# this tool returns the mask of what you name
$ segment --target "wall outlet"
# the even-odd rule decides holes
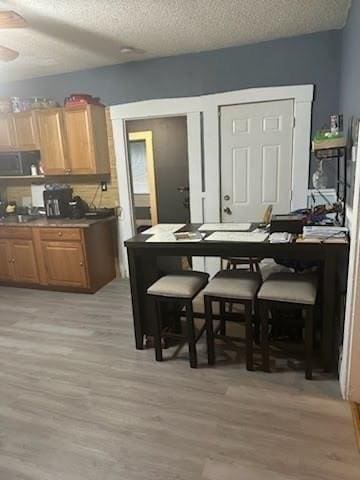
[[[101,181],[100,186],[101,184],[101,190],[104,192],[106,192],[108,188],[107,183],[107,181]]]

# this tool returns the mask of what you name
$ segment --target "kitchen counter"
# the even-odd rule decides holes
[[[2,221],[0,218],[0,227],[36,227],[59,228],[88,228],[94,224],[105,223],[113,221],[117,218],[114,216],[104,218],[90,219],[85,218],[81,219],[77,219],[61,218],[60,219],[44,218],[28,219],[22,222],[17,220],[17,215],[13,219],[8,217]]]
[[[93,293],[116,277],[115,262],[115,245],[116,239],[115,216],[95,219],[58,219],[36,218],[24,216],[20,222],[15,214],[12,218],[7,217],[4,221],[0,222],[0,285],[7,285]]]

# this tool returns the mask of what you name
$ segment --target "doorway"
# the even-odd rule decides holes
[[[190,219],[189,194],[189,175],[187,129],[187,120],[185,116],[153,118],[126,121],[126,130],[128,145],[128,156],[131,180],[134,221],[137,232],[142,231],[152,225],[159,223],[188,223]]]
[[[128,147],[129,161],[132,179],[132,190],[134,207],[135,225],[138,231],[158,223],[157,200],[155,176],[152,131],[146,131],[142,132],[134,132],[128,134]]]
[[[272,206],[273,212],[279,214],[286,214],[290,212],[291,208],[292,176],[292,153],[294,120],[293,107],[293,100],[283,100],[224,106],[220,108],[221,136],[221,218],[223,222],[261,222],[267,207]]]

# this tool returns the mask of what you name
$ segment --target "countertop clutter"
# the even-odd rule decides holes
[[[7,217],[4,219],[0,219],[0,228],[9,226],[14,227],[34,227],[65,228],[88,228],[95,224],[110,222],[114,222],[116,217],[113,216],[109,217],[94,219],[80,218],[82,219],[56,218],[40,218],[30,219],[26,217],[20,215],[12,217]]]

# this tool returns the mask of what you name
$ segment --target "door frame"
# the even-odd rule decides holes
[[[354,191],[353,204],[352,208],[347,207],[347,225],[349,228],[351,240],[350,245],[347,286],[344,331],[344,336],[339,376],[341,391],[344,398],[353,402],[360,403],[360,378],[359,374],[360,362],[360,217],[360,167],[359,163],[360,159],[360,142],[357,147],[355,172],[354,181]],[[358,134],[360,139],[360,126]]]
[[[200,106],[200,97],[191,97],[187,98],[150,100],[120,105],[110,107],[110,116],[112,124],[115,152],[118,184],[121,212],[118,224],[119,233],[118,237],[119,245],[119,264],[120,272],[123,277],[128,277],[127,252],[123,242],[135,234],[135,230],[130,171],[128,157],[126,131],[126,121],[131,120],[149,118],[160,118],[184,116],[187,120],[187,130],[189,173],[190,205],[190,214],[193,222],[199,223],[203,222],[202,154]],[[198,268],[202,268],[201,264]]]
[[[136,141],[144,141],[145,143],[146,166],[147,170],[150,201],[150,213],[152,226],[158,223],[157,195],[156,187],[154,163],[153,146],[152,131],[148,130],[149,131],[133,132],[129,132],[128,137],[129,142]]]
[[[148,100],[119,105],[110,107],[110,117],[112,122],[120,201],[122,212],[119,223],[120,270],[123,276],[128,276],[127,256],[123,242],[134,235],[133,214],[129,168],[127,157],[127,144],[125,126],[126,120],[162,117],[187,116],[190,199],[190,212],[192,223],[219,222],[221,205],[220,196],[220,124],[219,111],[222,106],[238,104],[292,99],[294,103],[294,118],[292,168],[292,192],[291,209],[293,210],[307,206],[311,131],[311,119],[314,85],[289,86],[256,88],[190,97]],[[218,259],[209,258],[204,260],[204,268],[211,274],[219,268]]]

